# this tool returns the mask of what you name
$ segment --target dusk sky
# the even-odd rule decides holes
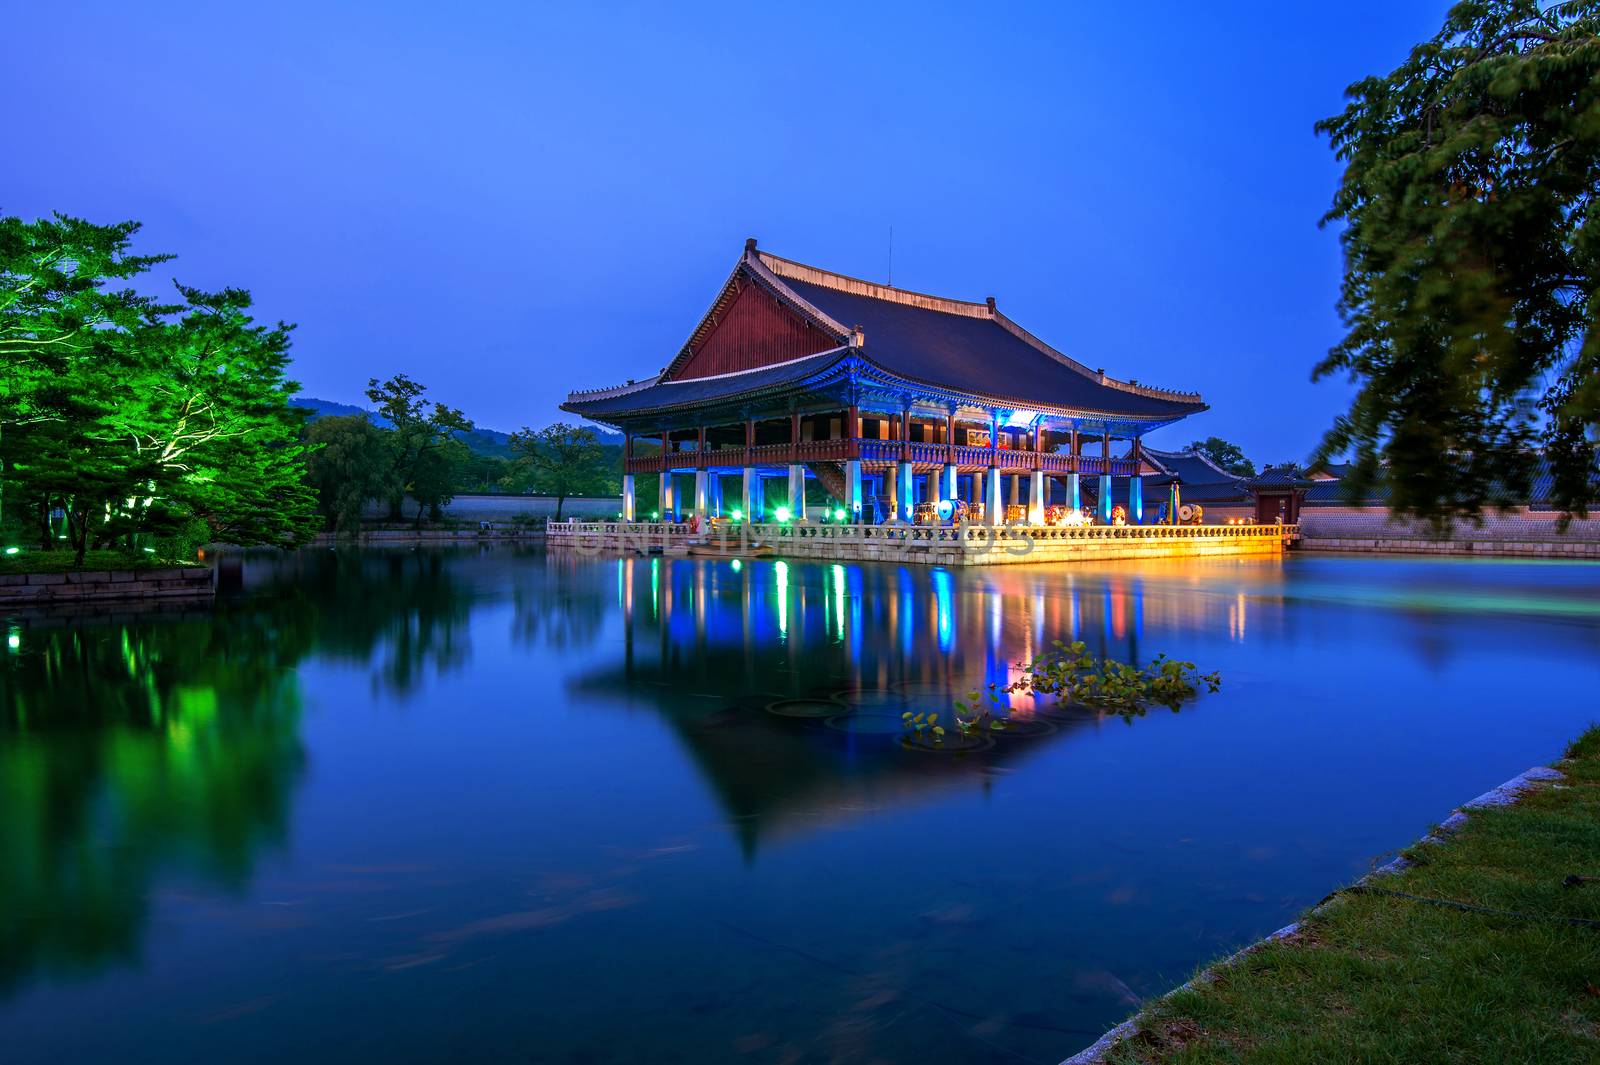
[[[887,279],[892,225],[894,284],[969,300],[995,295],[1003,312],[1068,354],[1120,377],[1202,393],[1213,409],[1151,439],[1160,447],[1215,433],[1240,442],[1258,462],[1304,458],[1348,395],[1345,383],[1310,384],[1310,368],[1339,336],[1337,234],[1317,229],[1340,169],[1313,122],[1340,109],[1346,84],[1390,69],[1441,24],[1445,1],[1329,4],[945,5],[340,5],[174,5],[9,3],[0,88],[11,104],[0,211],[29,217],[57,210],[99,221],[142,220],[141,250],[174,252],[186,283],[251,288],[262,316],[297,322],[294,372],[307,395],[358,404],[367,378],[406,371],[487,428],[547,424],[568,390],[650,375],[669,361],[717,292],[749,235],[778,255],[874,280]]]

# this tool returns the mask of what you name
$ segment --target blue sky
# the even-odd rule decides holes
[[[684,341],[751,234],[774,253],[875,280],[887,277],[891,225],[895,284],[967,299],[995,295],[1007,314],[1070,355],[1122,377],[1202,392],[1213,409],[1153,439],[1167,446],[1212,433],[1238,440],[1259,461],[1304,457],[1349,394],[1342,381],[1311,385],[1310,367],[1339,336],[1337,234],[1317,229],[1340,169],[1311,124],[1340,108],[1347,83],[1391,68],[1441,24],[1446,2],[1041,4],[536,5],[517,3],[322,5],[25,4],[11,0],[0,91],[12,105],[0,178],[0,212],[143,220],[142,249],[174,252],[186,283],[251,288],[263,315],[297,322],[295,373],[311,396],[358,403],[367,378],[404,370],[490,428],[546,424],[569,388],[612,384],[660,369]]]

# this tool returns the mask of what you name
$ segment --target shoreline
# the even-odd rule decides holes
[[[1159,1012],[1176,997],[1187,992],[1201,993],[1236,971],[1240,965],[1272,945],[1281,943],[1288,949],[1310,949],[1300,941],[1308,926],[1345,898],[1373,888],[1377,894],[1389,893],[1380,884],[1420,865],[1402,852],[1349,885],[1341,886],[1305,910],[1297,920],[1204,967],[1193,978],[1142,1004],[1134,1014],[1109,1030],[1089,1046],[1063,1060],[1059,1065],[1112,1065],[1114,1055],[1145,1033],[1147,1026],[1160,1021]],[[1449,846],[1467,826],[1473,812],[1513,806],[1534,793],[1567,780],[1567,774],[1553,766],[1535,766],[1454,808],[1447,818],[1404,850],[1420,846]],[[1571,754],[1557,763],[1569,761]]]

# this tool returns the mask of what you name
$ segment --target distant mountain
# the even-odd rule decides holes
[[[354,405],[304,396],[298,396],[291,400],[292,404],[310,411],[310,417],[331,416],[365,416],[376,425],[388,427],[390,423],[382,416]],[[491,429],[478,428],[463,436],[463,440],[471,450],[480,454],[509,458],[512,454],[509,444],[509,433]],[[603,445],[620,447],[624,441],[621,434],[596,428],[596,434]]]

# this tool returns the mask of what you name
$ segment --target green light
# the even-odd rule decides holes
[[[156,549],[149,547],[144,547],[142,550],[146,553],[154,554]]]
[[[744,515],[742,510],[738,508],[734,508],[730,514],[731,520],[738,522],[743,520]]]
[[[735,559],[731,560],[731,570],[734,572],[738,572],[742,570],[742,561],[736,557]]]
[[[659,511],[651,511],[651,520],[659,520]]]
[[[782,523],[786,523],[791,519],[792,515],[790,508],[786,506],[778,506],[774,512],[774,516],[777,522]]]
[[[846,511],[842,508],[836,508],[834,512],[834,517],[836,522],[843,522],[846,517]]]
[[[13,546],[4,549],[4,554],[8,556],[12,556],[16,555],[20,552],[20,548]]]
[[[18,651],[21,646],[21,634],[14,630],[8,634],[7,643],[8,649],[12,651]]]

